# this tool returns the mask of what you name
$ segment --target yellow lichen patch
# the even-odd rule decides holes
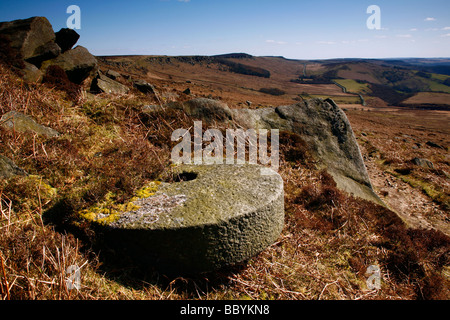
[[[80,216],[88,220],[96,222],[102,224],[107,224],[111,223],[115,221],[119,218],[121,206],[114,203],[115,194],[109,192],[105,197],[104,201],[89,209],[84,210],[80,212]]]
[[[107,225],[116,221],[119,219],[120,215],[123,212],[116,211],[114,211],[106,217],[98,220],[96,221],[99,223]]]
[[[158,189],[161,182],[156,181],[149,184],[135,192],[135,196],[128,202],[123,204],[119,204],[115,203],[115,194],[110,192],[105,196],[105,200],[95,206],[88,209],[83,210],[78,214],[84,219],[95,222],[100,224],[107,225],[112,223],[118,220],[121,214],[125,212],[130,212],[138,210],[141,207],[134,203],[139,199],[143,198],[147,198],[154,195]]]
[[[139,198],[147,198],[154,195],[156,193],[161,182],[157,181],[153,181],[155,182],[152,182],[146,186],[140,189],[136,192],[136,197]]]

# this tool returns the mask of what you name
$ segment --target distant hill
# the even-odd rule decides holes
[[[365,103],[366,98],[380,99],[389,105],[445,109],[450,108],[450,102],[447,98],[450,93],[450,59],[443,58],[431,59],[408,58],[402,59],[341,59],[319,60],[295,60],[282,57],[258,57],[243,53],[231,53],[212,56],[104,56],[98,58],[105,68],[114,68],[118,71],[139,74],[143,77],[156,75],[163,79],[185,81],[195,79],[214,87],[233,90],[239,95],[238,90],[247,90],[246,94],[253,94],[259,97],[261,93],[269,95],[273,92],[281,93],[275,95],[281,104],[282,99],[290,101],[308,97],[331,97],[341,104],[356,103]],[[436,106],[433,102],[424,103],[423,98],[428,95],[421,95],[420,98],[414,99],[417,94],[433,92],[433,101],[444,102]]]

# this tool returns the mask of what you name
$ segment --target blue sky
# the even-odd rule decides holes
[[[48,18],[56,31],[66,26],[66,22],[70,15],[66,12],[69,5],[78,5],[81,10],[81,29],[76,31],[82,36],[78,44],[87,47],[94,55],[124,55],[128,54],[161,55],[210,55],[234,52],[243,52],[258,56],[273,55],[296,59],[428,57],[450,57],[450,0],[368,0],[306,0],[137,0],[123,1],[81,0],[61,1],[1,0],[0,5],[0,21],[6,21],[34,16],[44,16]],[[378,5],[381,10],[381,30],[369,30],[365,22],[371,15],[366,12],[369,5]]]

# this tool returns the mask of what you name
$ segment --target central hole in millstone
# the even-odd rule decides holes
[[[178,173],[174,174],[172,178],[172,182],[182,182],[195,180],[197,178],[198,174],[194,172],[181,172],[183,173]]]

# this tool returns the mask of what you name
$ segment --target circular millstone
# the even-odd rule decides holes
[[[151,265],[162,271],[170,273],[194,273],[210,271],[247,260],[274,243],[280,234],[284,225],[284,200],[283,181],[275,171],[256,165],[183,165],[175,168],[176,173],[181,177],[181,182],[163,183],[154,188],[149,196],[136,199],[132,202],[131,210],[117,214],[112,222],[107,222],[105,235],[108,242],[118,248],[124,249],[130,256],[147,265]],[[108,221],[108,217],[103,216],[104,221]]]

